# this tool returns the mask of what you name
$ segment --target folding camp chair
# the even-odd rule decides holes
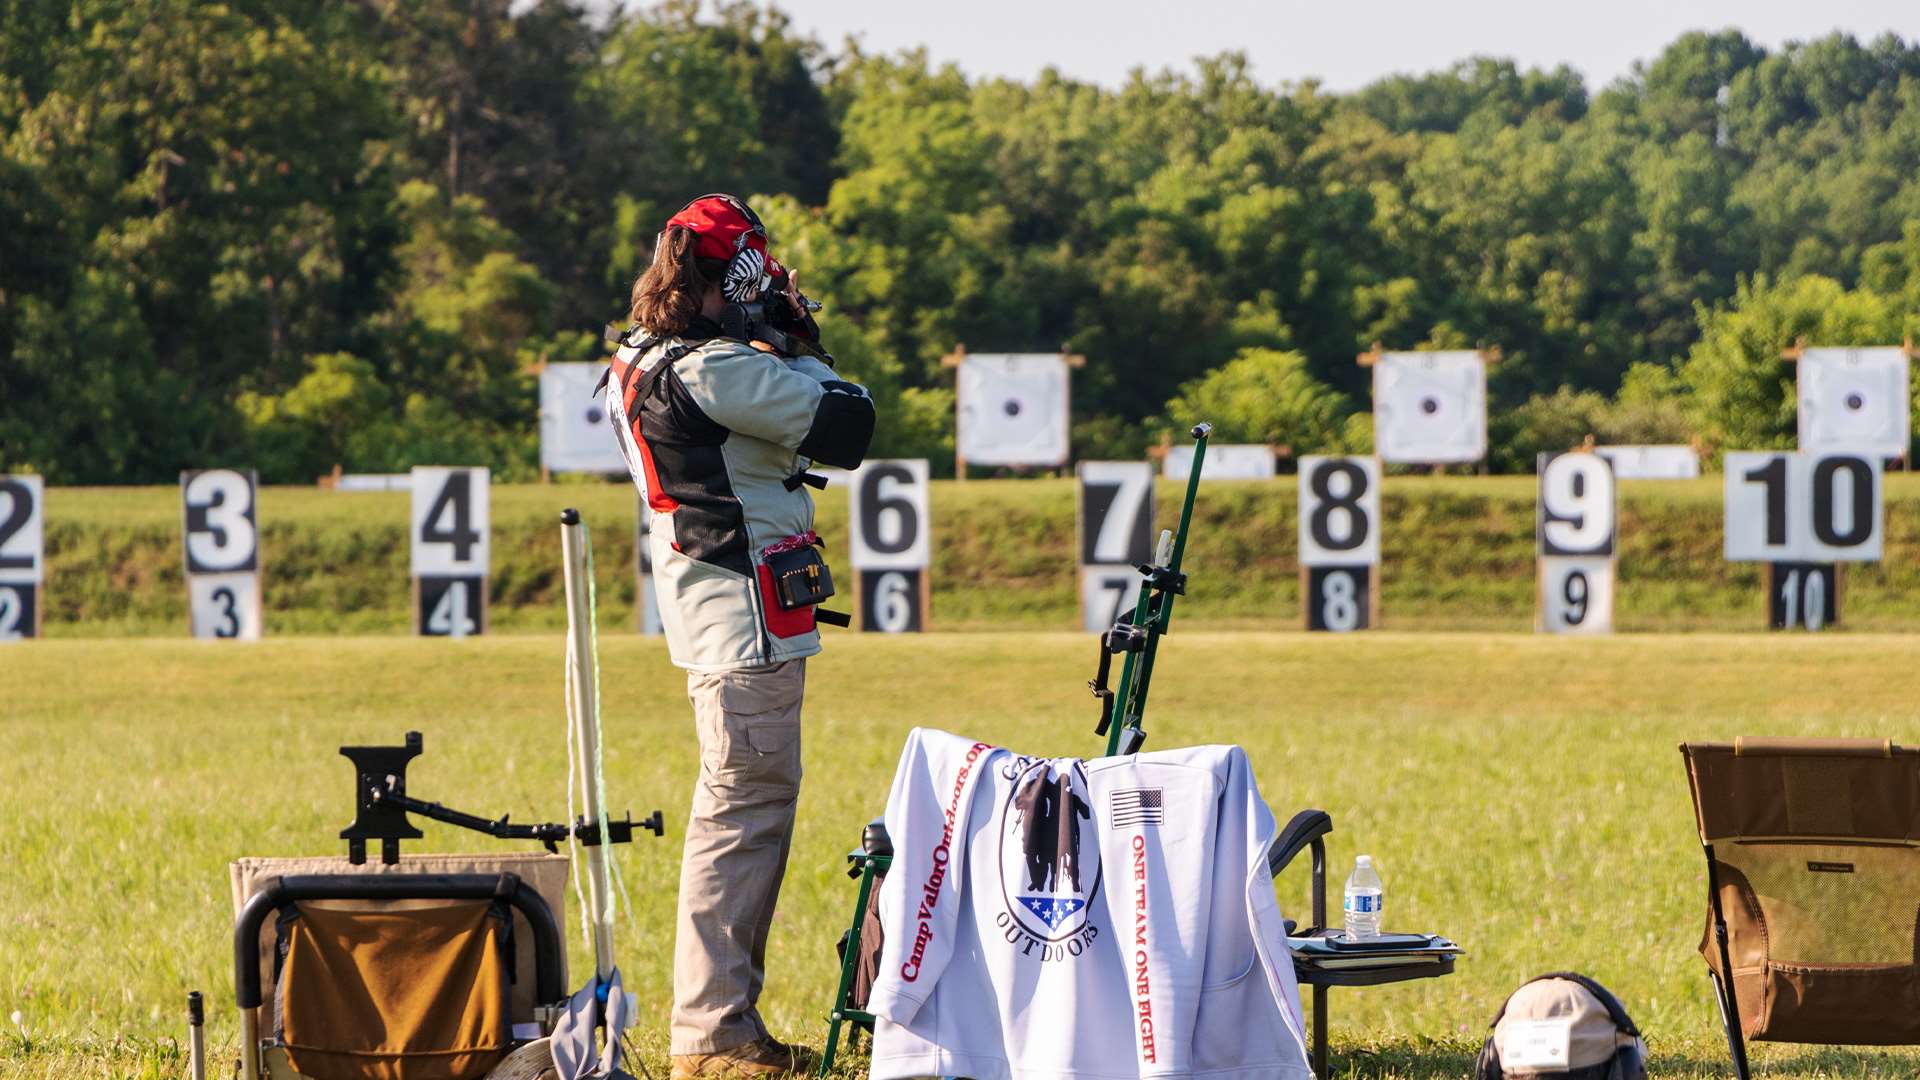
[[[502,856],[412,856],[395,865],[353,866],[344,859],[246,859],[232,867],[237,913],[234,935],[236,1001],[241,1013],[242,1080],[289,1080],[304,1075],[375,1080],[454,1080],[517,1071],[504,1063],[517,1048],[535,1049],[567,998],[565,960],[559,917],[567,869],[566,857],[515,853]]]
[[[1920,1036],[1920,964],[1916,964],[1916,924],[1920,902],[1920,752],[1883,739],[1739,739],[1732,743],[1682,744],[1708,873],[1709,916],[1700,949],[1710,971],[1736,1076],[1748,1080],[1745,1040],[1819,1044],[1917,1044]]]
[[[1296,956],[1295,973],[1300,984],[1312,986],[1313,1006],[1312,1065],[1315,1076],[1324,1080],[1329,1076],[1327,1058],[1329,1003],[1329,989],[1335,986],[1362,987],[1444,976],[1455,970],[1452,956],[1438,956],[1402,963],[1389,963],[1337,969],[1323,968]],[[1302,932],[1288,919],[1288,934],[1306,936],[1327,928],[1326,852],[1324,838],[1333,828],[1331,816],[1323,810],[1309,809],[1298,812],[1276,837],[1268,852],[1269,871],[1276,879],[1303,850],[1310,851],[1312,925]]]

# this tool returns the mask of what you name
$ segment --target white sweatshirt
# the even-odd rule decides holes
[[[1031,758],[938,731],[916,729],[908,736],[884,816],[896,853],[879,897],[885,944],[869,1007],[878,1017],[871,1078],[962,1076],[980,1080],[1033,1080],[1167,1077],[1310,1078],[1299,995],[1265,855],[1277,829],[1240,747],[1209,746],[1092,760]]]

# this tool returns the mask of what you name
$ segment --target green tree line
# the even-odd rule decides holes
[[[1768,51],[1736,32],[1687,34],[1610,86],[1485,57],[1335,95],[1308,81],[1264,84],[1231,52],[1102,88],[1049,71],[1029,82],[971,78],[918,52],[884,56],[803,35],[774,7],[684,0],[609,15],[568,0],[358,0],[327,5],[280,0],[0,0],[0,469],[41,471],[57,483],[167,482],[182,466],[253,465],[271,482],[432,462],[485,463],[510,480],[537,469],[536,372],[541,362],[594,359],[663,218],[693,195],[727,189],[749,197],[774,231],[774,250],[824,303],[827,346],[882,402],[879,452],[946,459],[953,438],[950,351],[1075,351],[1074,442],[1079,456],[1136,456],[1161,432],[1206,416],[1227,439],[1284,443],[1300,453],[1370,446],[1363,349],[1500,345],[1491,385],[1493,464],[1511,470],[1591,434],[1607,442],[1701,441],[1716,449],[1791,445],[1795,418],[1786,344],[1896,344],[1920,319],[1920,44],[1836,35]]]

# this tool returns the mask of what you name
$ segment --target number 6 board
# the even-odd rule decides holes
[[[41,589],[44,578],[43,478],[37,475],[0,475],[0,642],[41,636]]]
[[[197,639],[258,640],[262,633],[259,539],[256,508],[257,481],[252,470],[215,469],[182,471],[184,553],[191,635]]]
[[[925,459],[868,461],[851,474],[849,496],[850,556],[857,596],[858,628],[864,632],[924,632],[930,620],[930,547],[929,464]]]
[[[1306,629],[1339,632],[1373,628],[1378,622],[1378,591],[1374,573],[1380,562],[1379,542],[1381,463],[1374,457],[1305,456],[1301,459],[1298,480],[1298,523],[1301,593]]]
[[[490,527],[490,474],[485,467],[414,467],[411,471],[411,567],[415,585],[414,623],[418,636],[466,637],[486,632]]]
[[[1567,634],[1601,634],[1611,632],[1617,539],[1617,485],[1611,461],[1595,452],[1541,453],[1537,459],[1539,486],[1536,508],[1537,586],[1537,631]]]

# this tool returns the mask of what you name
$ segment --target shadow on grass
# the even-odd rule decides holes
[[[1332,1046],[1330,1054],[1330,1073],[1340,1080],[1472,1080],[1480,1044],[1476,1042],[1411,1038]],[[1763,1045],[1749,1048],[1753,1076],[1770,1080],[1837,1080],[1841,1078],[1868,1080],[1908,1080],[1920,1074],[1920,1059],[1908,1048],[1868,1049]],[[1661,1079],[1716,1080],[1733,1076],[1730,1059],[1724,1054],[1690,1048],[1680,1053],[1653,1053],[1648,1075]],[[863,1039],[855,1052],[840,1055],[830,1075],[835,1080],[865,1080],[868,1074],[867,1046]]]
[[[1411,1039],[1400,1041],[1385,1041],[1358,1046],[1333,1046],[1330,1050],[1330,1070],[1334,1077],[1374,1080],[1458,1080],[1472,1077],[1478,1044],[1469,1047],[1465,1042]],[[836,1080],[864,1080],[868,1074],[868,1047],[863,1038],[857,1052],[839,1054],[830,1076]]]

